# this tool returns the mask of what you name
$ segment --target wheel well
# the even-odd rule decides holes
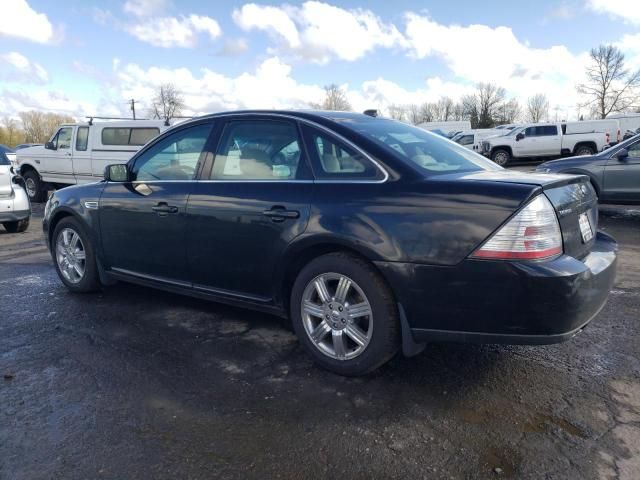
[[[286,269],[284,271],[281,291],[283,306],[288,317],[289,305],[291,292],[294,283],[299,273],[309,262],[318,257],[327,254],[340,252],[347,253],[360,258],[369,263],[381,276],[386,283],[386,279],[375,265],[366,257],[356,250],[343,245],[326,243],[311,246],[297,253],[288,261]]]
[[[52,237],[53,232],[54,232],[57,225],[62,219],[68,217],[72,217],[73,215],[72,213],[64,211],[63,211],[56,213],[52,219],[50,220],[49,227],[48,226],[50,234],[49,238],[50,242],[53,240]]]
[[[20,167],[20,173],[23,177],[28,171],[33,171],[37,174],[39,175],[37,171],[33,166],[28,164],[25,164]]]
[[[496,146],[498,147],[494,147],[491,151],[491,156],[493,156],[496,151],[499,150],[504,150],[508,152],[511,157],[512,155],[512,151],[511,147],[507,146]]]
[[[597,148],[594,142],[579,142],[581,143],[577,143],[574,148],[574,154],[580,147],[584,147],[583,146],[591,148],[594,152],[597,152]]]

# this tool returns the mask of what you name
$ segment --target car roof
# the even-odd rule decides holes
[[[356,112],[344,111],[316,110],[275,110],[256,109],[252,110],[244,110],[226,111],[209,114],[194,118],[194,121],[200,119],[222,117],[232,115],[280,115],[294,117],[301,119],[312,120],[325,120],[336,121],[350,119],[371,119],[375,117]],[[188,123],[188,121],[181,124]]]

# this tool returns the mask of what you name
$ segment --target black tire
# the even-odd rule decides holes
[[[576,148],[575,153],[576,156],[590,156],[594,154],[593,148],[589,146],[580,146]]]
[[[64,217],[56,226],[51,240],[52,244],[51,249],[54,263],[57,273],[61,280],[70,291],[80,293],[94,292],[100,290],[101,285],[100,283],[95,254],[95,250],[85,230],[79,221],[72,217]],[[64,229],[70,229],[78,234],[83,245],[85,254],[84,276],[76,283],[70,282],[62,273],[56,254],[56,242]]]
[[[3,223],[4,228],[10,233],[18,233],[26,231],[28,227],[30,222],[30,217],[18,221],[6,222]]]
[[[36,171],[30,169],[25,172],[23,176],[25,183],[25,189],[30,200],[35,203],[41,203],[45,201],[47,196],[44,187],[44,185],[39,175]]]
[[[500,166],[506,166],[511,160],[511,155],[508,150],[504,149],[497,149],[492,152],[491,157],[492,161]]]
[[[352,376],[364,375],[378,368],[389,360],[398,352],[400,345],[400,325],[397,307],[392,293],[381,276],[367,261],[350,254],[337,252],[321,256],[313,260],[303,268],[296,279],[291,293],[290,314],[294,329],[301,343],[317,364],[328,370],[341,375]],[[310,283],[320,275],[330,272],[344,275],[353,280],[366,296],[371,308],[372,314],[369,318],[373,325],[369,342],[358,356],[348,359],[335,359],[322,352],[311,339],[304,325],[302,315],[302,301],[305,290]]]

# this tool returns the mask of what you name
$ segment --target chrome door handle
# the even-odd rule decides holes
[[[283,207],[275,206],[268,210],[263,211],[263,215],[270,217],[274,221],[282,221],[286,219],[294,219],[299,218],[301,212],[294,210],[288,210]]]

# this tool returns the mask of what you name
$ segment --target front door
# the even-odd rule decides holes
[[[628,153],[627,157],[621,158],[611,157],[606,163],[604,175],[604,185],[602,197],[602,201],[614,201],[618,203],[636,203],[640,202],[640,141],[638,141],[627,147]]]
[[[40,170],[42,177],[52,182],[58,182],[67,184],[71,184],[75,183],[75,178],[73,172],[73,154],[72,143],[74,127],[70,126],[66,126],[60,128],[51,141],[53,149],[45,149],[43,154],[42,163]]]
[[[283,252],[293,239],[304,232],[309,215],[309,206],[313,185],[309,168],[302,147],[296,122],[266,117],[248,120],[229,120],[224,127],[212,167],[205,178],[195,188],[188,205],[189,236],[187,240],[188,259],[195,288],[207,292],[261,302],[270,302],[274,293],[273,277]]]
[[[189,236],[187,228],[186,211],[188,198],[194,187],[200,159],[205,157],[209,148],[208,143],[212,124],[210,120],[200,124],[179,129],[153,143],[130,162],[131,181],[123,183],[109,182],[104,189],[99,205],[102,246],[106,267],[120,273],[171,283],[191,285],[186,260],[186,241]]]

